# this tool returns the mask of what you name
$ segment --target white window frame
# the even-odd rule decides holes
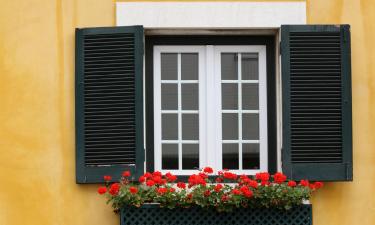
[[[154,46],[154,116],[154,159],[155,171],[160,171],[164,173],[171,172],[177,175],[184,175],[196,173],[198,170],[162,170],[162,154],[161,147],[162,143],[178,143],[179,147],[178,158],[179,168],[182,168],[182,143],[199,143],[199,167],[204,166],[206,160],[206,156],[204,153],[206,135],[204,123],[201,123],[202,118],[206,115],[205,110],[205,99],[201,97],[200,91],[205,89],[205,84],[205,50],[204,46],[164,46],[160,45],[158,46]],[[177,80],[178,88],[178,110],[165,110],[161,111],[161,62],[160,57],[161,53],[194,53],[198,53],[199,67],[198,79],[199,93],[199,141],[182,141],[181,134],[182,136],[181,127],[182,120],[181,117],[181,83],[195,83],[197,82],[186,80],[181,80],[181,55],[178,54],[178,76]],[[178,141],[162,141],[161,132],[161,117],[162,113],[169,113],[167,112],[178,113],[178,132],[179,134]],[[188,110],[183,110],[184,113],[188,113]],[[163,83],[170,83],[167,81],[163,81]]]
[[[161,53],[198,53],[199,57],[199,124],[199,167],[210,166],[216,169],[222,168],[222,156],[221,123],[222,119],[221,98],[221,60],[220,55],[222,52],[243,53],[258,53],[259,61],[259,95],[259,141],[243,141],[247,143],[260,143],[260,168],[256,170],[231,170],[239,173],[254,174],[260,171],[268,171],[267,111],[266,46],[262,45],[254,45],[238,46],[240,45],[226,46],[201,45],[197,46],[191,45],[167,46],[159,45],[154,47],[154,131],[154,171],[171,172],[177,175],[189,175],[197,172],[197,170],[162,170],[161,147],[162,142],[161,135],[161,117],[162,113],[161,106],[161,66],[160,57]],[[179,149],[178,156],[179,158],[179,168],[182,168],[182,151],[181,144],[190,142],[188,141],[181,141],[181,113],[178,113],[179,117],[178,121],[179,137],[179,141],[163,141],[163,143],[179,143]],[[181,59],[180,54],[178,56],[178,92],[180,97],[181,83],[193,83],[190,81],[181,81]],[[172,113],[181,112],[181,98],[179,102],[178,110]],[[242,161],[241,147],[240,150],[239,164],[241,167]],[[240,83],[253,83],[256,81],[243,81]],[[239,89],[239,102],[241,98],[241,89]],[[240,62],[238,73],[242,72]],[[169,83],[167,80],[162,83]],[[236,143],[243,143],[241,140]],[[188,111],[184,110],[184,114]]]
[[[267,87],[266,54],[266,46],[262,45],[245,45],[241,46],[237,45],[235,46],[215,46],[214,50],[215,64],[214,62],[215,70],[215,88],[219,94],[217,94],[215,104],[208,107],[208,108],[213,107],[217,113],[215,117],[218,118],[216,132],[216,139],[218,154],[216,154],[216,164],[217,168],[222,168],[222,143],[239,143],[239,170],[231,170],[238,173],[253,174],[262,171],[268,171],[268,161],[267,114]],[[259,69],[258,80],[241,81],[241,74],[242,70],[240,60],[238,64],[238,81],[221,81],[221,53],[246,53],[258,53]],[[239,117],[239,141],[222,141],[222,111],[238,113]],[[246,140],[242,140],[242,116],[242,112],[249,113],[259,113],[259,141]],[[259,143],[259,152],[260,168],[256,170],[246,170],[242,169],[242,143]],[[238,110],[222,110],[221,93],[221,83],[238,83]],[[258,83],[259,109],[260,110],[242,110],[242,91],[241,86],[245,83]]]

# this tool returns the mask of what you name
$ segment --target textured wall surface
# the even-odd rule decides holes
[[[113,26],[115,22],[115,1],[107,0],[16,0],[8,1],[2,0],[0,10],[0,224],[9,225],[104,225],[119,225],[119,219],[96,193],[96,185],[75,185],[74,151],[74,27]],[[375,153],[375,141],[373,129],[375,125],[375,62],[375,0],[307,0],[307,22],[313,24],[348,23],[352,25],[353,114],[354,168],[354,183],[330,183],[314,197],[314,225],[350,225],[354,224],[369,225],[375,224]]]

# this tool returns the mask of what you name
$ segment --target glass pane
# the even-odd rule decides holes
[[[242,84],[242,109],[247,110],[258,110],[259,108],[259,101],[258,88],[258,84]]]
[[[182,114],[182,139],[185,140],[199,140],[199,115],[197,114]]]
[[[242,80],[258,80],[258,53],[243,53],[242,56],[241,60],[242,76]]]
[[[199,144],[182,144],[182,169],[198,169],[199,167]]]
[[[222,163],[223,169],[239,169],[239,157],[238,144],[236,143],[234,144],[223,144],[222,147],[222,154],[223,152],[222,159]]]
[[[227,109],[238,109],[238,86],[237,84],[233,84],[223,83],[222,86],[222,109],[226,110]]]
[[[161,56],[161,79],[164,80],[177,80],[177,54],[175,53],[162,53]]]
[[[181,95],[182,106],[182,110],[198,110],[198,106],[199,102],[198,97],[199,95],[198,84],[181,84],[181,91],[182,97]]]
[[[162,139],[165,140],[177,140],[178,138],[178,118],[177,114],[162,114]]]
[[[222,80],[237,80],[238,78],[238,62],[237,64],[238,58],[238,54],[236,53],[222,53],[221,56],[221,72]]]
[[[198,80],[198,53],[182,53],[181,56],[181,79],[184,80]]]
[[[257,114],[243,114],[242,117],[242,139],[245,140],[259,140],[259,115]]]
[[[243,169],[259,169],[259,163],[260,165],[259,158],[259,144],[243,144],[243,146],[242,150],[243,154],[242,161],[243,161],[242,165]]]
[[[178,144],[162,144],[162,169],[178,169]]]
[[[162,110],[177,110],[178,108],[178,88],[177,84],[161,84],[161,106]]]
[[[238,140],[238,114],[232,113],[223,113],[222,116],[222,140]]]

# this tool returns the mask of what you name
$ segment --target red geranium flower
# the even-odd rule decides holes
[[[253,196],[253,192],[250,190],[243,192],[243,195],[248,198],[251,198]]]
[[[154,186],[155,184],[156,183],[152,180],[147,180],[146,185],[150,187]]]
[[[98,188],[98,193],[102,195],[103,194],[107,192],[107,188],[103,186],[102,186]]]
[[[218,183],[224,182],[223,181],[223,179],[221,177],[217,177],[215,181]]]
[[[152,176],[152,174],[148,172],[147,171],[144,175],[145,178],[151,178]]]
[[[186,184],[183,182],[178,182],[177,185],[178,188],[185,189],[186,188]]]
[[[130,171],[124,171],[122,174],[123,177],[130,177],[131,175]]]
[[[233,189],[232,192],[234,195],[240,195],[241,193],[241,191],[237,189]]]
[[[114,196],[118,194],[120,188],[120,184],[118,183],[114,183],[110,186],[109,193]]]
[[[144,176],[140,176],[139,178],[139,182],[142,183],[144,183],[146,181],[146,177]]]
[[[103,178],[104,180],[108,182],[108,181],[112,180],[112,177],[108,175],[105,175]]]
[[[295,181],[291,180],[290,180],[287,185],[290,187],[295,187],[297,185]]]
[[[161,184],[162,180],[161,176],[153,176],[152,180],[156,183],[159,184]]]
[[[130,187],[129,189],[130,193],[135,194],[139,191],[138,190],[136,187]]]
[[[187,195],[186,198],[190,200],[191,198],[192,200],[193,195],[191,193]]]
[[[161,177],[162,175],[163,174],[159,171],[156,171],[152,173],[152,176],[157,176]]]
[[[206,183],[205,178],[204,180],[201,176],[194,174],[190,176],[188,180],[189,186],[192,187],[192,186],[200,184],[204,186],[206,185]]]
[[[204,195],[205,197],[209,197],[211,193],[210,190],[206,190],[205,192],[204,190]]]
[[[265,172],[260,172],[262,173],[257,173],[255,176],[257,180],[266,181],[268,181],[270,177],[269,173]]]
[[[241,192],[244,193],[250,190],[247,186],[242,186],[240,189]]]
[[[169,191],[170,192],[172,193],[175,192],[175,188],[170,188]]]
[[[223,177],[224,175],[224,178],[232,180],[236,180],[237,179],[237,175],[233,173],[229,172],[224,172]]]
[[[321,182],[316,182],[314,183],[315,189],[319,189],[323,187],[324,184]]]
[[[210,174],[214,173],[213,172],[213,169],[210,167],[205,167],[203,170],[203,172]]]
[[[214,188],[215,193],[216,192],[220,192],[220,191],[223,187],[223,185],[221,184],[217,184]]]
[[[308,187],[309,185],[309,181],[307,180],[301,180],[299,184],[302,186]]]
[[[279,172],[278,172],[274,174],[274,182],[278,184],[280,184],[286,181],[287,177],[283,174]]]
[[[268,181],[263,181],[262,179],[261,184],[261,186],[266,186],[270,185],[270,182]]]
[[[259,187],[258,186],[258,182],[254,180],[249,179],[247,183],[250,187],[255,188]]]
[[[208,178],[208,175],[204,173],[200,172],[199,175],[201,177],[204,179]]]
[[[157,193],[161,195],[165,194],[168,190],[167,188],[157,188]]]
[[[177,177],[169,172],[164,176],[166,176],[168,181],[171,182],[175,182],[173,181],[177,180]]]
[[[223,195],[221,198],[222,201],[225,202],[229,200],[229,197],[227,195]]]

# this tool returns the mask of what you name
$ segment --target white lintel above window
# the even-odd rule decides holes
[[[233,28],[278,28],[282,24],[306,24],[306,2],[302,1],[296,2],[291,2],[120,2],[116,3],[116,22],[117,26],[137,25],[142,25],[146,28]]]

